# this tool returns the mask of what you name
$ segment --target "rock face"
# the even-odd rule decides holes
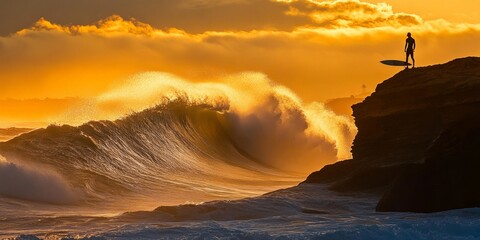
[[[305,182],[316,183],[331,183],[334,191],[359,191],[376,190],[384,194],[377,207],[377,211],[402,211],[429,212],[460,208],[480,206],[480,161],[480,58],[469,57],[455,60],[445,64],[413,69],[404,70],[377,86],[376,91],[362,102],[353,106],[353,114],[358,130],[352,149],[353,159],[327,166],[321,170],[310,175]]]
[[[435,141],[426,154],[425,163],[419,168],[407,174],[402,175],[394,182],[392,186],[384,195],[376,207],[376,211],[402,211],[425,212],[433,212],[459,208],[474,207],[480,207],[480,176],[479,172],[480,168],[480,118],[473,121],[469,119],[464,121],[455,123],[455,125],[445,129]]]

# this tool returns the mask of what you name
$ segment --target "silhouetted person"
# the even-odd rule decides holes
[[[405,45],[406,59],[407,66],[406,66],[408,69],[408,62],[409,56],[411,56],[413,63],[413,69],[415,66],[414,51],[416,46],[415,39],[414,40],[411,36],[411,32],[407,33],[407,37]]]

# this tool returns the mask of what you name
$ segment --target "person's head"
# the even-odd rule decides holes
[[[407,34],[407,37],[411,37],[411,33],[409,31]]]

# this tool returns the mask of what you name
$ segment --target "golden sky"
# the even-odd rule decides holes
[[[83,99],[95,98],[125,84],[133,75],[143,72],[166,72],[193,82],[221,81],[226,76],[243,72],[261,72],[273,81],[290,89],[306,102],[319,101],[362,93],[362,85],[372,92],[376,85],[401,69],[379,65],[380,59],[404,59],[403,47],[406,33],[411,31],[417,42],[416,59],[419,66],[441,63],[459,57],[480,55],[480,11],[475,0],[444,1],[420,0],[271,0],[143,0],[139,1],[125,0],[45,0],[6,0],[0,3],[0,121],[48,121],[39,111],[44,105],[53,115],[68,108],[68,104]],[[25,116],[28,107],[15,107],[18,102],[12,99],[44,102],[37,105],[35,113]],[[65,99],[66,105],[49,102],[44,98]],[[51,106],[61,106],[54,111]]]

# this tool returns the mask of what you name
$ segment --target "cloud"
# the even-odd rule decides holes
[[[22,0],[14,1],[8,0],[0,2],[0,35],[7,35],[29,27],[38,19],[43,18],[63,26],[72,25],[90,25],[99,19],[105,19],[110,16],[117,15],[129,19],[138,19],[138,23],[143,21],[154,28],[164,30],[173,28],[196,34],[211,31],[220,32],[266,30],[291,31],[300,27],[311,26],[327,28],[354,27],[372,27],[389,26],[393,27],[419,25],[426,21],[417,14],[406,13],[395,11],[391,5],[384,3],[373,3],[357,0],[216,0],[209,1],[203,0],[180,0],[176,1],[164,0],[143,0],[139,2],[127,0],[107,0],[87,1],[65,0],[48,0],[40,2],[35,0]],[[465,0],[461,4],[466,5]]]
[[[300,15],[309,17],[312,21],[308,23],[298,25],[293,29],[288,31],[273,29],[255,29],[248,31],[224,31],[208,30],[201,33],[191,33],[184,29],[173,28],[165,29],[159,29],[133,18],[125,19],[118,15],[112,15],[93,24],[77,25],[63,25],[52,22],[42,17],[31,27],[17,31],[16,35],[25,35],[35,32],[60,32],[71,35],[84,35],[88,34],[108,36],[115,36],[120,34],[141,35],[151,37],[183,37],[200,41],[208,41],[212,44],[215,39],[224,38],[239,38],[243,39],[260,38],[266,36],[297,37],[306,38],[308,32],[313,32],[324,37],[342,37],[347,33],[358,35],[373,33],[380,31],[385,33],[402,32],[411,29],[419,33],[462,32],[471,30],[480,31],[480,24],[454,24],[442,19],[426,21],[414,14],[394,12],[392,6],[385,3],[369,3],[355,0],[318,1],[314,0],[274,0],[279,3],[288,5],[289,9],[284,15]],[[197,4],[203,4],[202,0]]]
[[[316,26],[328,28],[361,27],[367,27],[367,28],[383,26],[390,26],[392,27],[417,25],[423,22],[422,18],[414,14],[400,13],[395,13],[390,5],[383,3],[370,3],[357,0],[343,0],[327,1],[305,0],[300,0],[296,1],[288,1],[290,8],[289,15],[301,15],[310,17]]]
[[[101,0],[89,1],[67,0],[5,0],[0,2],[0,35],[7,35],[28,27],[37,20],[42,17],[63,25],[88,25],[100,19],[104,19],[113,15],[118,15],[128,18],[134,18],[149,24],[158,29],[166,29],[173,28],[182,29],[188,32],[197,33],[208,31],[248,31],[258,29],[267,29],[290,30],[296,26],[305,24],[310,21],[307,17],[297,16],[289,16],[284,14],[288,7],[269,0],[158,0],[143,0],[139,1],[123,0]]]
[[[29,29],[24,29],[17,32],[18,35],[22,35],[26,34],[31,31],[56,31],[74,35],[83,34],[105,34],[126,33],[138,35],[142,35],[149,36],[155,33],[162,33],[164,31],[156,30],[148,24],[143,23],[133,19],[126,21],[121,17],[117,15],[113,15],[103,20],[98,21],[96,25],[80,25],[64,26],[57,24],[51,22],[42,17]]]
[[[19,30],[17,34],[0,38],[0,98],[64,98],[69,97],[94,98],[124,83],[129,76],[146,71],[168,72],[195,82],[222,81],[223,76],[248,71],[265,73],[271,79],[291,89],[307,102],[352,95],[364,90],[361,85],[366,84],[368,92],[373,90],[376,84],[394,74],[398,69],[381,67],[377,62],[383,59],[402,59],[405,33],[412,32],[417,40],[417,63],[422,66],[469,55],[480,55],[480,48],[476,40],[480,37],[480,24],[452,23],[442,19],[424,20],[414,15],[394,12],[387,4],[374,4],[357,1],[298,1],[268,2],[277,7],[278,14],[286,15],[293,7],[309,21],[296,24],[292,29],[271,29],[257,25],[254,30],[211,30],[193,33],[187,29],[160,28],[151,23],[128,17],[113,15],[96,22],[81,24],[61,24],[48,18],[41,18],[32,26]],[[231,3],[208,5],[204,8],[214,9],[235,4],[248,8],[252,1],[235,1]],[[4,105],[0,105],[0,117],[7,112]],[[8,116],[10,121],[16,116]],[[179,8],[188,7],[174,5]]]
[[[357,0],[275,0],[275,1],[286,5],[290,8],[285,14],[295,16],[304,16],[311,19],[311,23],[301,26],[297,26],[296,31],[301,29],[314,31],[318,34],[326,34],[333,35],[337,34],[342,36],[349,35],[357,35],[381,33],[383,34],[405,32],[410,30],[421,34],[442,33],[446,32],[450,33],[454,33],[470,31],[480,31],[480,23],[455,23],[442,19],[425,20],[420,15],[401,12],[395,12],[392,6],[383,2],[373,3]]]

